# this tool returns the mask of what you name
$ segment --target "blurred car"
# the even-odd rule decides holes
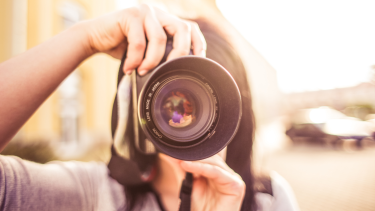
[[[349,117],[338,111],[329,107],[319,107],[321,108],[305,109],[300,110],[293,115],[291,128],[286,131],[286,135],[288,135],[294,143],[301,142],[305,142],[330,145],[335,146],[345,139],[355,139],[357,147],[361,148],[363,139],[374,136],[375,126],[375,120],[363,121],[357,118]]]

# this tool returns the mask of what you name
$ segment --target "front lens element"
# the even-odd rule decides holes
[[[182,128],[187,126],[191,124],[195,119],[195,113],[196,111],[195,106],[195,102],[191,96],[191,94],[186,90],[181,89],[172,91],[165,97],[162,108],[162,113],[163,119],[167,121],[170,126],[176,128]]]
[[[180,76],[173,78],[169,78],[162,82],[155,94],[152,100],[151,109],[152,119],[159,131],[172,140],[180,142],[186,142],[195,140],[205,134],[213,121],[214,113],[214,100],[204,84],[195,78]]]

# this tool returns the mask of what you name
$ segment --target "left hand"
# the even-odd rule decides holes
[[[108,54],[116,58],[121,59],[126,48],[127,50],[127,57],[124,64],[124,73],[130,74],[136,67],[141,75],[145,74],[159,64],[164,54],[167,39],[167,35],[173,36],[173,48],[167,59],[168,60],[182,56],[188,55],[192,46],[194,55],[205,56],[206,48],[206,43],[197,23],[180,19],[159,9],[142,3],[141,5],[129,8],[106,15],[93,20],[87,21],[81,24],[85,26],[89,43],[87,51],[92,53],[103,52]],[[146,37],[148,42],[146,51]]]
[[[225,211],[232,210],[230,211],[240,210],[245,193],[246,185],[240,176],[229,167],[219,155],[216,155],[206,159],[198,161],[181,161],[181,167],[187,172],[193,173],[194,177],[192,195],[192,200],[191,209],[195,211],[210,211],[214,210],[217,211],[221,210]]]

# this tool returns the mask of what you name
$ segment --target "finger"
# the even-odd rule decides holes
[[[139,74],[142,75],[146,74],[147,72],[158,65],[163,57],[164,53],[165,53],[165,49],[167,38],[167,37],[163,29],[163,28],[157,19],[154,14],[153,8],[149,8],[150,12],[150,16],[149,14],[145,19],[145,29],[146,35],[148,39],[146,54],[145,58],[142,62],[138,69]]]
[[[124,69],[123,69],[126,74],[131,74],[132,71],[140,65],[143,59],[146,45],[145,35],[144,34],[143,23],[142,18],[138,17],[133,17],[133,20],[129,21],[130,24],[128,28],[130,30],[126,33],[127,35],[127,40],[128,44],[127,55],[125,60]]]
[[[219,185],[225,185],[235,183],[243,183],[243,181],[242,180],[221,168],[217,166],[199,162],[184,161],[182,162],[181,163],[181,167],[186,171],[194,174],[198,174],[212,180],[215,183]]]
[[[177,29],[174,34],[170,34],[173,36],[173,48],[167,58],[167,60],[168,60],[182,56],[188,55],[190,51],[191,47],[191,27],[188,23],[184,22],[179,22],[181,23],[176,22],[176,27]]]
[[[157,17],[161,24],[165,30],[169,35],[173,36],[173,48],[167,58],[167,60],[168,60],[189,54],[191,47],[191,28],[190,24],[174,16],[159,11],[158,13],[157,11]]]
[[[224,161],[219,155],[214,155],[214,156],[201,160],[195,162],[199,162],[208,164],[217,166],[227,171],[232,174],[237,175]]]
[[[193,54],[198,56],[205,57],[206,57],[206,55],[207,45],[204,37],[197,23],[193,22],[189,22],[191,26],[191,41],[193,50]]]
[[[209,180],[209,182],[213,184],[217,191],[223,194],[230,195],[237,197],[243,197],[246,186],[242,179],[233,175],[228,172],[217,166],[212,165],[204,163],[187,161],[181,162],[181,167],[186,171],[194,174],[198,174],[204,177]]]

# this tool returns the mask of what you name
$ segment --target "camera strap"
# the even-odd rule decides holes
[[[137,95],[136,90],[135,80],[147,80],[147,77],[139,77],[136,79],[134,72],[132,81],[129,76],[124,75],[122,70],[126,56],[126,52],[123,56],[121,64],[119,69],[117,85],[118,91],[113,105],[111,125],[112,137],[114,142],[112,146],[112,156],[108,165],[110,176],[116,180],[121,184],[127,186],[132,186],[147,183],[152,179],[155,173],[154,168],[150,171],[144,172],[144,168],[139,168],[143,165],[136,161],[145,161],[141,163],[149,164],[156,160],[156,153],[150,154],[139,153],[135,145],[136,141],[132,142],[123,142],[123,137],[126,129],[130,129],[129,131],[136,128],[128,127],[127,126],[138,124],[134,122],[133,123],[127,122],[137,117],[134,112],[134,104],[136,104]],[[180,194],[180,206],[179,211],[191,211],[191,197],[193,180],[193,176],[191,173],[187,173],[181,185]],[[167,45],[166,53],[172,49],[171,44]],[[134,130],[134,136],[137,136],[138,131]],[[165,62],[167,54],[166,54],[163,59]],[[128,152],[124,149],[131,150]],[[156,167],[153,164],[152,167]],[[135,91],[135,93],[130,93]]]
[[[193,179],[193,175],[190,173],[186,173],[185,179],[183,180],[180,191],[180,201],[181,199],[179,211],[190,211],[191,209],[191,198]]]

